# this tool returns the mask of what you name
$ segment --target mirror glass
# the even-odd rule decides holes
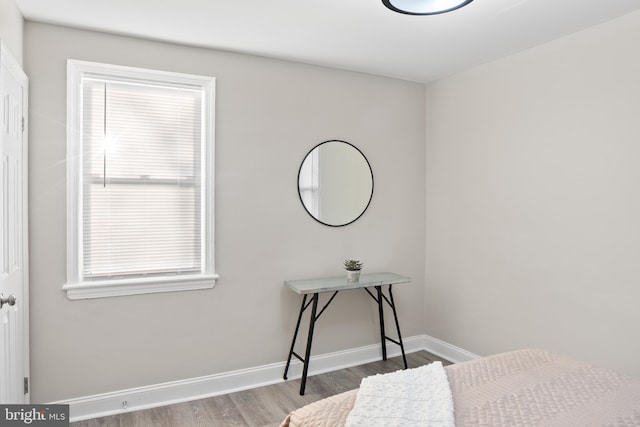
[[[362,215],[370,203],[373,193],[373,173],[368,161],[361,151],[351,144],[341,140],[330,140],[317,145],[305,157],[300,168],[298,176],[298,187],[300,199],[307,212],[316,220],[326,225],[338,227],[352,223]]]

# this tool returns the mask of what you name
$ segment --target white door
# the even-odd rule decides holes
[[[28,285],[26,215],[26,180],[27,162],[26,139],[24,131],[24,122],[28,80],[16,62],[7,52],[5,45],[0,42],[0,199],[0,291],[1,295],[0,306],[0,404],[29,403],[28,384]]]

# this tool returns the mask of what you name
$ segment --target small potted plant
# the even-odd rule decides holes
[[[358,260],[344,260],[344,267],[347,271],[347,281],[350,283],[354,283],[359,281],[360,273],[363,264]]]

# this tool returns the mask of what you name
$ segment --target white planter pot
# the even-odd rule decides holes
[[[360,270],[356,270],[352,271],[347,271],[347,278],[349,283],[355,283],[359,281],[360,274]]]

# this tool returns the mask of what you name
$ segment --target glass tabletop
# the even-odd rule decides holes
[[[361,274],[358,282],[348,282],[346,275],[334,277],[321,278],[297,280],[289,280],[284,282],[284,286],[299,294],[306,294],[337,291],[369,287],[402,283],[407,283],[411,281],[411,278],[394,273],[386,272],[381,273],[375,273]]]

